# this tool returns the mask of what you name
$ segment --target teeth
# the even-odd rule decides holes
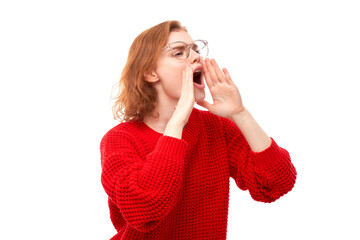
[[[196,70],[195,73],[201,72],[201,70]]]

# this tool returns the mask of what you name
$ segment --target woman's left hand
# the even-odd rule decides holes
[[[231,119],[236,115],[240,113],[246,109],[243,105],[240,93],[237,87],[231,78],[229,73],[226,68],[220,69],[218,65],[214,59],[207,59],[202,60],[202,64],[204,73],[205,80],[208,86],[213,100],[213,105],[204,100],[196,103],[207,109],[212,113],[219,116]]]

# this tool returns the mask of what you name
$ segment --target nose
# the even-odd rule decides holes
[[[200,56],[197,52],[192,49],[190,49],[190,57],[189,55],[190,63],[192,64],[198,62],[200,62],[201,57]]]

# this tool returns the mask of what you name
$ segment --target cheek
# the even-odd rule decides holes
[[[160,62],[158,65],[157,73],[159,74],[160,80],[160,85],[162,86],[164,93],[173,98],[179,98],[181,94],[182,84],[182,73],[186,68],[186,63],[179,62],[178,60],[171,61],[172,59],[169,60]]]
[[[172,88],[180,88],[181,90],[182,80],[182,73],[183,69],[179,68],[169,68],[162,72],[161,76],[160,76],[164,84],[166,84],[167,87]]]
[[[180,88],[181,90],[182,80],[182,73],[181,71],[173,70],[169,70],[165,76],[164,74],[164,81],[167,86],[167,87],[177,89],[175,88]]]
[[[159,73],[160,80],[160,84],[162,87],[162,92],[163,92],[168,96],[172,98],[179,98],[181,94],[182,82],[182,72],[176,69],[171,69],[169,68],[164,70]]]

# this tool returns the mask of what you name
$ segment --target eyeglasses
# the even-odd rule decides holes
[[[208,42],[205,40],[197,40],[190,44],[180,41],[178,41],[170,43],[163,48],[163,50],[167,48],[170,48],[173,57],[175,57],[180,60],[183,60],[188,58],[190,54],[190,49],[191,49],[200,55],[200,57],[205,58],[208,54],[209,51],[208,46]]]

